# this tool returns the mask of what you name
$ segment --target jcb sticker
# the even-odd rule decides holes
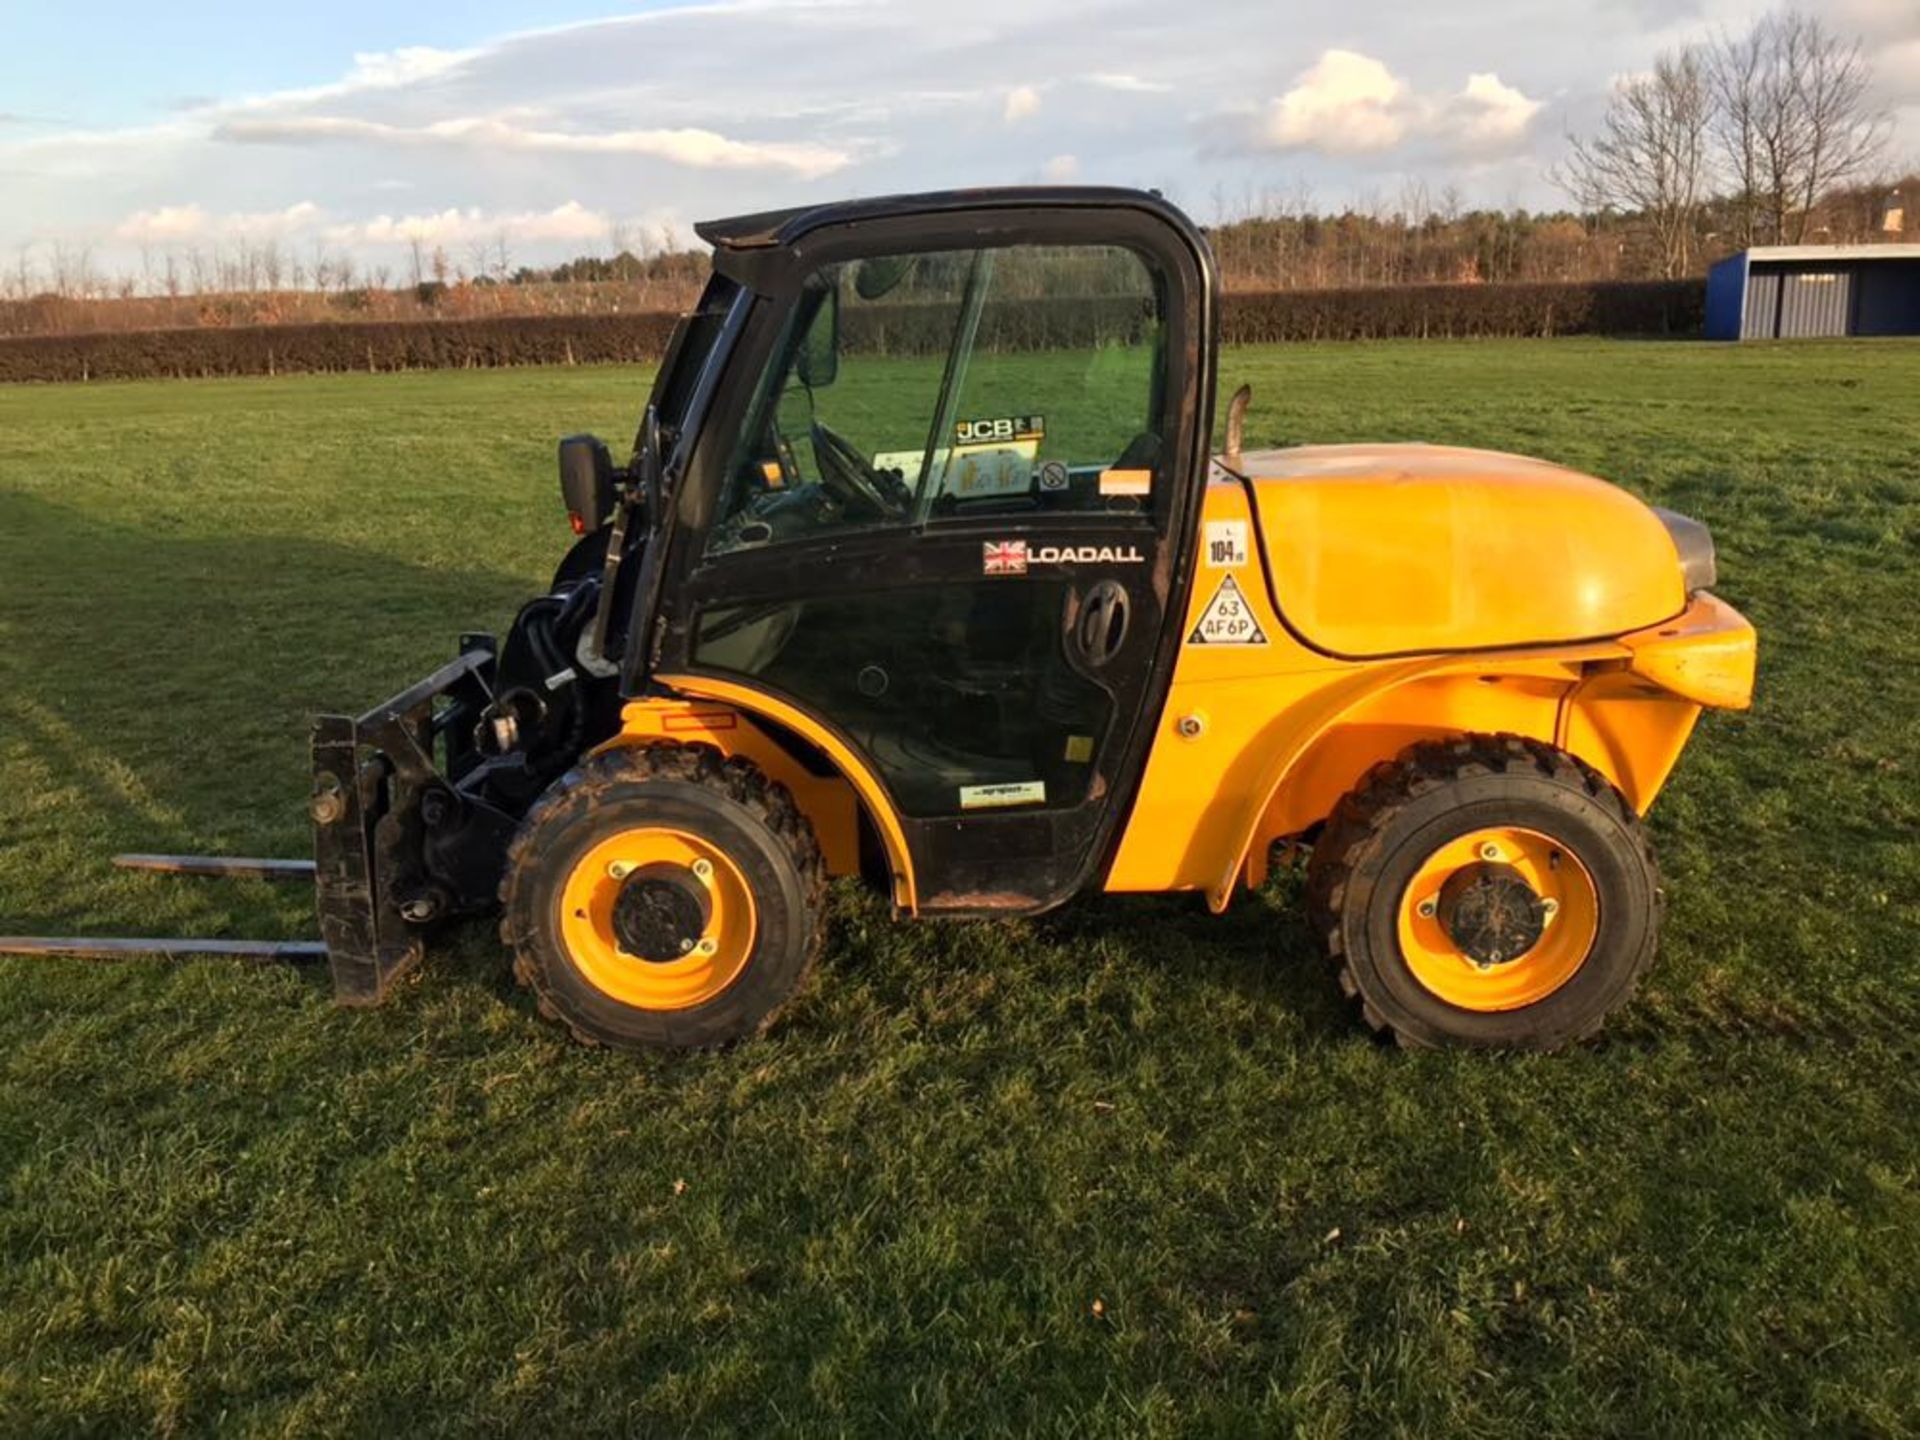
[[[1264,646],[1270,643],[1233,575],[1224,576],[1187,640],[1187,645],[1244,646]]]
[[[1022,440],[1037,440],[1045,435],[1045,421],[1041,414],[993,418],[964,419],[956,423],[956,442],[961,445]]]
[[[1221,521],[1208,521],[1205,526],[1203,557],[1207,568],[1237,568],[1248,562],[1247,523],[1239,520]]]
[[[1040,780],[959,787],[959,807],[964,810],[1005,807],[1044,802],[1046,797],[1045,782]]]

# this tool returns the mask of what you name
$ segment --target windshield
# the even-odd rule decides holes
[[[663,431],[677,434],[683,424],[695,387],[720,335],[740,286],[718,273],[711,278],[695,309],[680,319],[666,348],[651,399]]]
[[[710,553],[831,532],[1072,511],[1136,515],[1150,508],[1155,475],[1162,464],[1163,283],[1149,261],[1129,248],[1099,245],[986,246],[827,263],[810,274],[760,375],[746,423],[738,435],[708,546]]]

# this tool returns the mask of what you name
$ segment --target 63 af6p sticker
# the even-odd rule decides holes
[[[1266,646],[1269,642],[1245,595],[1231,574],[1223,578],[1187,639],[1187,645],[1238,646]]]

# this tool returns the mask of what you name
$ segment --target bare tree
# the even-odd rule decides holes
[[[1706,173],[1706,150],[1711,101],[1705,63],[1697,50],[1689,48],[1659,56],[1650,72],[1622,80],[1616,86],[1596,136],[1570,139],[1570,154],[1555,173],[1556,181],[1587,209],[1637,214],[1648,229],[1658,254],[1661,272],[1669,279],[1685,274],[1689,267]]]
[[[1805,238],[1815,206],[1832,190],[1864,179],[1873,171],[1889,132],[1887,117],[1870,103],[1872,74],[1859,38],[1838,35],[1817,19],[1790,9],[1765,18],[1742,37],[1721,37],[1713,46],[1709,66],[1716,112],[1714,134],[1734,192],[1738,243],[1796,243]]]
[[[1731,195],[1735,246],[1744,250],[1761,241],[1760,198],[1763,188],[1763,131],[1770,129],[1768,87],[1762,82],[1768,71],[1769,27],[1764,22],[1740,37],[1722,34],[1708,51],[1708,70],[1713,102],[1712,133],[1727,177],[1733,188]]]

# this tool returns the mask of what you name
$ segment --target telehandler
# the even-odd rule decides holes
[[[322,716],[312,730],[314,863],[122,856],[124,863],[191,872],[312,875],[323,942],[11,940],[39,953],[325,953],[342,1003],[379,1003],[441,921],[496,910],[516,975],[581,1040],[619,1046],[709,1047],[760,1031],[803,982],[822,947],[827,877],[867,875],[905,918],[1034,915],[1087,892],[1199,891],[1214,911],[1266,877],[1276,845],[1307,844],[1310,919],[1367,1022],[1407,1043],[1553,1048],[1592,1034],[1631,993],[1654,953],[1663,892],[1642,821],[1704,707],[1745,707],[1754,677],[1754,630],[1712,592],[1716,563],[1705,527],[1568,468],[1479,450],[1395,444],[1243,450],[1244,388],[1212,455],[1219,287],[1206,239],[1159,196],[1110,188],[950,191],[809,207],[703,224],[714,273],[669,346],[624,468],[591,436],[560,442],[560,486],[576,542],[504,639],[467,635],[455,660],[364,716]]]

